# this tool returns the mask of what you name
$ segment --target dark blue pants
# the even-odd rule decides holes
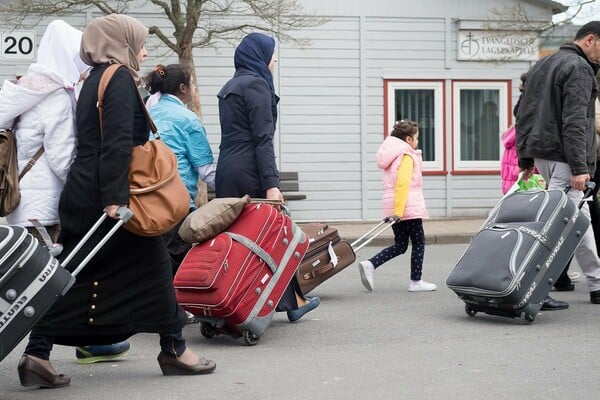
[[[410,220],[402,220],[392,226],[395,244],[384,249],[368,260],[373,264],[373,266],[376,268],[393,258],[405,253],[408,247],[409,239],[412,245],[411,260],[411,270],[410,279],[416,281],[421,279],[424,256],[425,244],[425,237],[423,228],[422,219],[414,219]]]

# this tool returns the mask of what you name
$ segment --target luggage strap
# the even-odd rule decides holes
[[[304,280],[308,280],[316,278],[317,276],[325,274],[334,269],[337,265],[339,260],[339,256],[335,252],[335,250],[332,245],[331,240],[328,245],[328,253],[330,258],[329,262],[320,268],[316,268],[309,272],[304,274],[303,277]]]
[[[532,237],[538,241],[545,247],[549,250],[551,251],[552,247],[548,240],[546,236],[532,229],[523,226],[519,226],[518,229],[519,231],[524,233]]]
[[[263,249],[253,241],[242,235],[230,232],[226,232],[232,239],[240,243],[246,247],[255,254],[267,264],[273,273],[275,273],[278,267],[272,257]]]

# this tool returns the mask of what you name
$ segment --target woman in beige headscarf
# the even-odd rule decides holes
[[[176,301],[172,281],[170,261],[162,237],[140,237],[120,228],[79,275],[74,285],[35,326],[18,368],[21,384],[25,386],[58,387],[70,385],[70,378],[56,373],[49,361],[52,344],[71,345],[108,344],[121,341],[139,332],[159,333],[161,350],[157,360],[164,375],[192,375],[210,373],[215,369],[215,362],[199,357],[186,346],[181,330],[187,316]],[[93,67],[81,90],[76,114],[77,140],[77,156],[70,170],[59,204],[59,214],[62,228],[59,240],[65,248],[63,254],[68,254],[105,210],[110,217],[90,240],[95,243],[114,225],[118,207],[129,204],[128,168],[132,147],[147,142],[149,135],[149,127],[137,91],[135,80],[140,63],[147,54],[144,46],[148,33],[146,28],[134,18],[115,14],[94,19],[84,30],[80,54],[83,61]],[[124,64],[117,71],[106,88],[103,105],[103,129],[101,135],[96,104],[99,81],[107,65],[112,63]],[[73,260],[69,266],[76,266],[78,260]]]

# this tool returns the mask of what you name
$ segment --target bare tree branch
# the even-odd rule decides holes
[[[178,56],[180,62],[194,67],[193,49],[215,47],[219,42],[224,41],[231,43],[238,40],[251,31],[260,31],[271,33],[281,41],[292,43],[299,46],[305,46],[309,44],[308,38],[296,36],[300,30],[325,24],[329,19],[306,13],[298,0],[128,0],[3,0],[0,4],[0,20],[4,21],[6,26],[19,27],[26,25],[35,26],[47,17],[62,17],[92,10],[99,11],[104,14],[119,13],[127,13],[130,8],[140,9],[144,5],[152,7],[157,14],[164,14],[173,28],[172,35],[165,32],[166,27],[150,26],[149,33],[156,36],[167,48]],[[196,111],[199,111],[199,102]]]
[[[571,23],[581,12],[584,6],[595,2],[595,0],[581,0],[569,8],[574,8],[571,14],[557,22],[551,21],[546,21],[532,20],[526,11],[523,3],[518,2],[498,8],[494,7],[490,12],[491,17],[488,21],[487,27],[490,29],[513,30],[521,30],[534,31],[541,34],[554,28],[560,25]]]

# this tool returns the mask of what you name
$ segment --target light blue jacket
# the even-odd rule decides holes
[[[213,154],[207,139],[206,131],[198,116],[186,107],[180,99],[173,95],[163,94],[155,105],[150,107],[149,112],[157,127],[161,138],[173,151],[177,158],[179,173],[191,197],[190,207],[194,207],[193,200],[197,192],[198,168],[214,162]]]

